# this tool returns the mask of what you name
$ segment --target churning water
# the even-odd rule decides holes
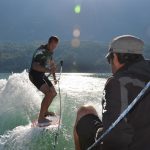
[[[43,94],[36,89],[30,82],[28,78],[28,73],[25,71],[21,73],[10,74],[12,75],[4,74],[0,74],[0,136],[0,150],[53,150],[54,137],[56,130],[55,128],[47,129],[47,130],[40,128],[32,128],[31,125],[32,120],[36,119],[38,114]],[[60,85],[62,97],[62,120],[61,131],[56,149],[59,150],[74,150],[73,133],[73,128],[75,120],[77,110],[81,105],[86,104],[90,104],[94,106],[97,110],[101,116],[101,101],[102,93],[106,79],[104,74],[75,74],[62,74]],[[59,97],[57,96],[49,109],[59,114]]]

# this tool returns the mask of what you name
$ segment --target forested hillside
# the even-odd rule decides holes
[[[90,42],[86,41],[88,42],[81,42],[80,46],[76,48],[73,48],[70,43],[71,42],[61,42],[55,53],[54,57],[56,62],[59,63],[60,60],[64,60],[64,71],[67,72],[110,72],[109,67],[106,60],[105,59],[105,55],[107,52],[108,44],[101,44],[98,42]],[[24,70],[24,69],[28,69],[30,66],[31,61],[33,53],[40,45],[43,42],[35,42],[33,43],[28,44],[8,43],[1,43],[0,46],[0,72],[20,72]],[[149,53],[150,46],[146,46],[145,49],[145,56],[150,59],[150,51]]]

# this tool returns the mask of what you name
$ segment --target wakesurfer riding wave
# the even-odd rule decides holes
[[[52,112],[49,112],[48,109],[54,98],[57,94],[55,89],[52,83],[45,74],[45,73],[49,73],[53,75],[54,83],[57,84],[56,75],[55,76],[56,70],[56,65],[53,59],[53,55],[54,51],[57,46],[59,41],[58,37],[54,36],[51,36],[49,39],[47,44],[45,45],[40,46],[36,51],[33,56],[32,61],[31,67],[29,73],[29,78],[32,83],[44,94],[45,94],[45,96],[41,104],[41,108],[39,116],[38,121],[39,126],[47,126],[51,124],[50,120],[46,119],[46,116],[51,115],[56,115]]]

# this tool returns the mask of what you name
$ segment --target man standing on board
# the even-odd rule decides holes
[[[39,126],[46,126],[50,124],[50,120],[46,119],[45,117],[49,115],[56,115],[52,112],[49,112],[48,109],[54,98],[57,94],[53,85],[46,75],[45,74],[45,73],[49,73],[53,75],[54,83],[57,84],[57,82],[55,74],[56,70],[56,66],[54,62],[52,57],[55,49],[57,46],[59,41],[58,37],[54,36],[51,36],[49,39],[47,44],[45,45],[41,45],[35,52],[33,56],[32,61],[31,67],[29,73],[29,78],[32,83],[43,93],[45,94],[45,96],[41,104],[41,108],[39,116],[38,121]]]

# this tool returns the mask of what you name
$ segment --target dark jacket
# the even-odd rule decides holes
[[[110,78],[108,80],[106,84],[104,92],[103,105],[103,116],[102,120],[103,120],[104,131],[109,127],[128,106],[134,99],[139,93],[150,79],[150,62],[145,60],[122,68]],[[127,116],[127,117],[122,120],[111,132],[104,140],[104,145],[103,143],[104,150],[150,150],[150,113],[150,93],[144,96],[144,97],[132,110]]]

